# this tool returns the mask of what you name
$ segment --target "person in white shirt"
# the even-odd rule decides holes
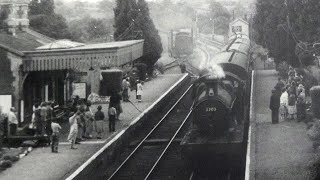
[[[136,97],[138,100],[138,102],[141,102],[142,100],[142,92],[143,94],[142,84],[140,80],[138,80],[137,84],[137,88]]]
[[[284,87],[282,90],[282,93],[280,97],[280,116],[281,120],[286,120],[288,112],[288,96],[289,96],[286,89]]]
[[[11,106],[10,111],[8,114],[8,119],[9,129],[10,135],[15,135],[17,130],[18,122],[18,120],[15,113],[16,113],[16,111],[14,107],[12,107]]]

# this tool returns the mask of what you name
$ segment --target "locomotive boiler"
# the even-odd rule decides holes
[[[249,59],[250,40],[246,38],[238,37],[233,40],[210,60],[209,64],[209,70],[205,72],[194,82],[193,86],[192,99],[194,103],[192,114],[192,125],[184,137],[181,142],[183,157],[191,160],[192,164],[196,166],[204,166],[211,167],[217,164],[221,160],[229,165],[234,165],[238,166],[245,163],[245,156],[249,119],[250,97],[251,71]],[[212,64],[213,68],[210,68],[210,64]],[[222,70],[215,70],[220,68]]]

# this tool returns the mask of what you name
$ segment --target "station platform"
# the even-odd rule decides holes
[[[291,180],[312,179],[312,166],[319,156],[312,148],[312,142],[307,135],[307,126],[304,122],[290,121],[282,121],[278,124],[271,124],[271,110],[269,110],[271,91],[277,82],[278,76],[276,70],[256,70],[254,74],[252,90],[252,104],[247,157],[246,175],[245,179],[248,180],[270,180],[274,179]]]
[[[184,78],[188,75],[186,74],[167,74],[163,75],[160,75],[156,78],[144,83],[143,88],[142,102],[138,102],[135,98],[135,91],[129,92],[132,103],[126,102],[122,102],[123,113],[120,116],[120,121],[116,121],[116,132],[112,133],[109,133],[108,124],[108,120],[105,121],[105,133],[102,139],[96,139],[94,133],[92,139],[80,143],[75,150],[70,149],[70,143],[66,141],[69,130],[69,124],[62,125],[63,129],[62,128],[59,149],[59,153],[51,153],[51,147],[40,147],[35,149],[25,157],[14,164],[13,167],[1,172],[0,173],[0,179],[6,179],[10,180],[13,179],[26,180],[30,179],[35,180],[42,180],[73,179],[68,177],[79,168],[83,164],[89,160],[94,154],[107,144],[113,141],[119,136],[120,136],[122,131],[132,124],[143,111],[149,108],[171,89]],[[102,104],[102,110],[107,117],[107,110],[108,104]],[[95,114],[97,104],[92,106],[92,109]]]

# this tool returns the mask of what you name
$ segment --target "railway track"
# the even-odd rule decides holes
[[[177,141],[176,137],[179,133],[188,123],[189,117],[192,111],[191,108],[193,103],[189,100],[191,93],[191,86],[189,86],[187,90],[153,128],[138,144],[134,149],[127,157],[107,179],[146,179],[154,173],[158,165],[166,155],[168,151]]]

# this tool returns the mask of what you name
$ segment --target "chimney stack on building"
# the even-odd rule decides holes
[[[28,12],[28,8],[29,0],[0,0],[0,12],[1,14],[5,11],[7,19],[5,21],[7,25],[7,29],[9,33],[13,35],[13,36],[16,35],[16,31],[19,30],[25,31],[29,26]]]

